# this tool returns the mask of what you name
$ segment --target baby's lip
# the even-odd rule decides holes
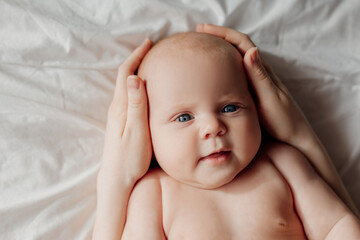
[[[199,159],[199,162],[203,162],[208,164],[213,167],[221,165],[225,163],[229,160],[231,153],[231,151],[217,151]]]
[[[225,154],[226,155],[230,153],[230,151],[229,150],[221,149],[216,151],[215,151],[205,156],[200,158],[200,161],[207,158],[215,158]]]

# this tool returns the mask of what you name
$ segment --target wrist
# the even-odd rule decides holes
[[[320,141],[317,136],[310,124],[306,118],[302,113],[295,122],[297,122],[294,132],[289,142],[291,145],[297,148],[314,148],[312,147],[317,146],[321,145],[322,146]]]
[[[134,177],[129,176],[129,174],[120,170],[123,168],[118,169],[103,165],[100,169],[97,176],[97,191],[131,191],[138,179]]]
[[[97,177],[97,197],[96,216],[94,228],[93,239],[120,239],[125,223],[128,202],[133,188],[136,182],[136,181],[125,177],[119,171],[115,174],[113,169],[105,169],[102,165]]]
[[[319,169],[327,169],[324,171],[330,171],[333,175],[335,169],[326,150],[324,146],[309,123],[304,121],[304,124],[298,128],[296,133],[289,142],[289,144],[301,151],[310,161],[313,165],[317,165],[319,163],[327,163]]]

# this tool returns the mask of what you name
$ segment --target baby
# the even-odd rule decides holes
[[[261,131],[255,104],[248,86],[246,76],[242,64],[242,56],[231,44],[220,38],[207,34],[190,32],[175,35],[158,42],[144,58],[138,70],[138,74],[146,83],[149,105],[149,123],[155,157],[161,168],[151,169],[136,185],[129,200],[126,222],[122,239],[207,239],[354,239],[358,237],[360,226],[356,218],[316,173],[303,155],[295,149],[285,144],[273,142],[262,142]]]

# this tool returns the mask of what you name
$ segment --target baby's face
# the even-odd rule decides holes
[[[184,47],[180,44],[179,48],[159,47],[147,56],[139,70],[139,75],[146,81],[149,101],[149,122],[154,152],[158,163],[165,172],[174,178],[184,183],[197,187],[210,189],[219,187],[229,182],[251,162],[258,150],[261,140],[261,134],[256,109],[248,87],[242,64],[242,59],[234,47],[235,54],[228,56],[218,53],[210,53],[205,50],[192,49],[188,46]],[[218,40],[228,44],[224,40]]]

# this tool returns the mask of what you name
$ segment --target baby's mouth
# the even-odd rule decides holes
[[[218,151],[220,152],[215,152],[206,156],[200,158],[199,161],[203,161],[211,163],[213,165],[217,165],[226,162],[228,160],[231,153],[231,151]]]

